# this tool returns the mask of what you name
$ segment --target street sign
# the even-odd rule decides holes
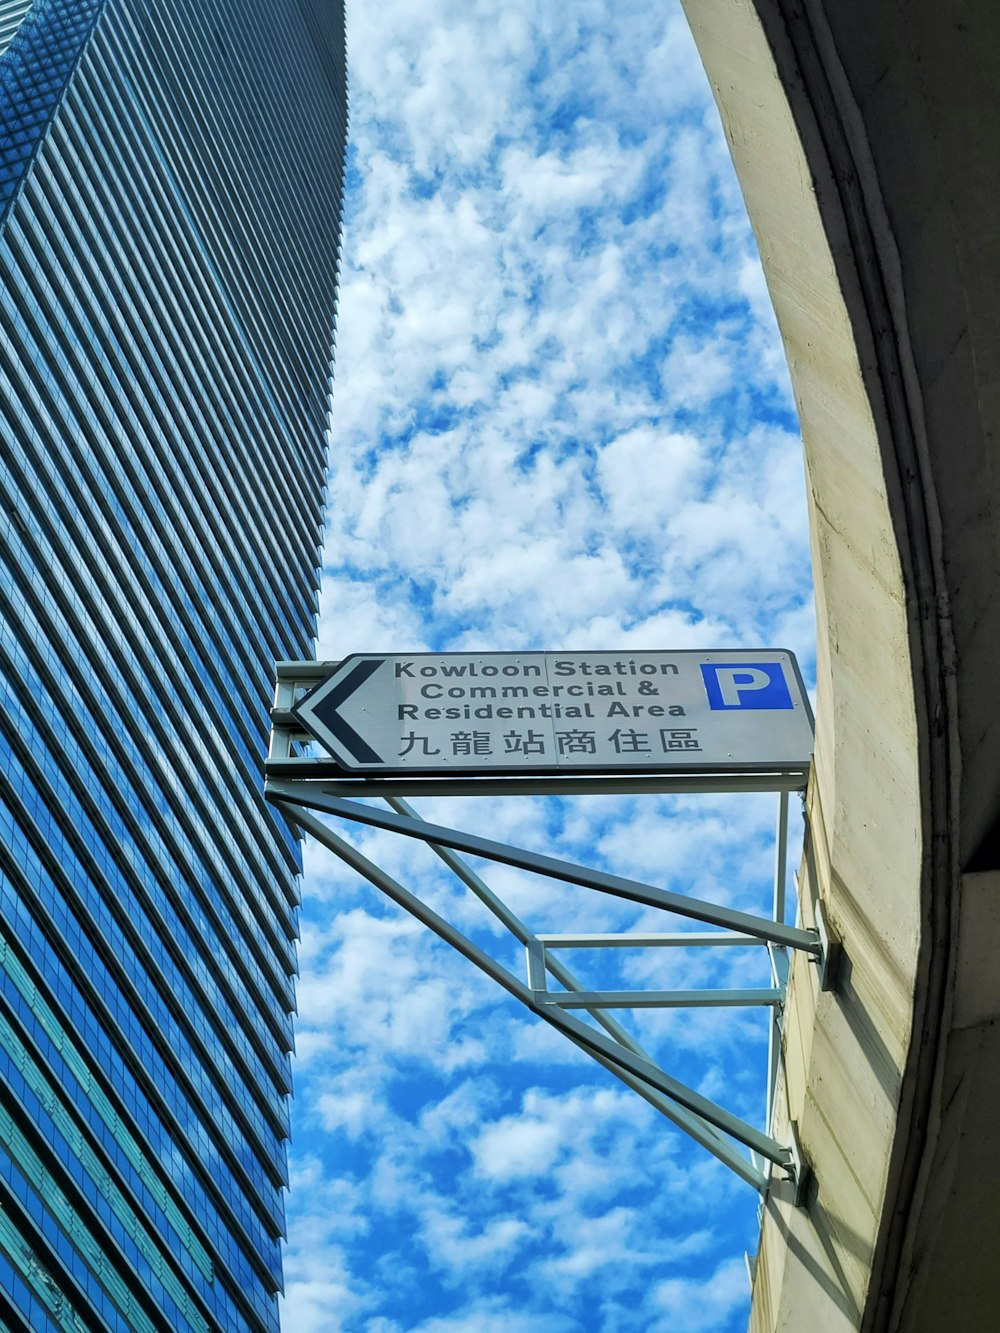
[[[370,775],[595,772],[693,773],[807,767],[812,751],[812,715],[793,654],[775,650],[680,651],[672,652],[354,654],[332,669],[329,676],[294,705],[293,716],[346,770]]]

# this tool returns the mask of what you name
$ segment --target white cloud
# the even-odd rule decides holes
[[[511,1262],[530,1233],[530,1227],[521,1217],[494,1217],[480,1230],[473,1230],[467,1219],[453,1212],[441,1209],[427,1211],[421,1227],[421,1239],[433,1264],[447,1274],[450,1285],[467,1284],[472,1273],[489,1270],[494,1276]]]
[[[668,1279],[656,1285],[651,1295],[651,1305],[662,1317],[649,1327],[657,1333],[706,1333],[719,1327],[722,1321],[744,1304],[748,1285],[746,1269],[742,1259],[733,1259],[719,1266],[710,1277]]]
[[[602,448],[597,459],[597,473],[612,521],[620,531],[661,542],[663,529],[677,506],[693,497],[708,472],[704,450],[697,438],[688,434],[662,433],[642,424],[617,437]]]

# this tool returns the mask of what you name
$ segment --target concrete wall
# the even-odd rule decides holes
[[[803,879],[804,917],[818,894],[844,951],[837,991],[820,994],[809,963],[795,963],[786,1022],[787,1103],[816,1178],[805,1208],[797,1208],[777,1189],[766,1208],[754,1288],[753,1330],[984,1330],[995,1326],[1000,1270],[991,1253],[1000,1182],[999,1088],[1000,938],[1000,711],[996,704],[1000,642],[1000,209],[1000,4],[968,0],[684,0],[718,102],[756,234],[789,361],[805,440],[819,627],[817,747]]]

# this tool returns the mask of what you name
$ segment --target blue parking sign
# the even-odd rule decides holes
[[[699,664],[711,710],[789,710],[794,706],[781,662],[765,663],[751,663]]]

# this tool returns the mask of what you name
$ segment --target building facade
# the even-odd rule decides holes
[[[346,123],[343,4],[332,0],[0,0],[0,1200],[0,1328],[34,1330],[260,1330],[277,1328],[295,955],[298,842],[261,796],[274,660],[312,655]]]

